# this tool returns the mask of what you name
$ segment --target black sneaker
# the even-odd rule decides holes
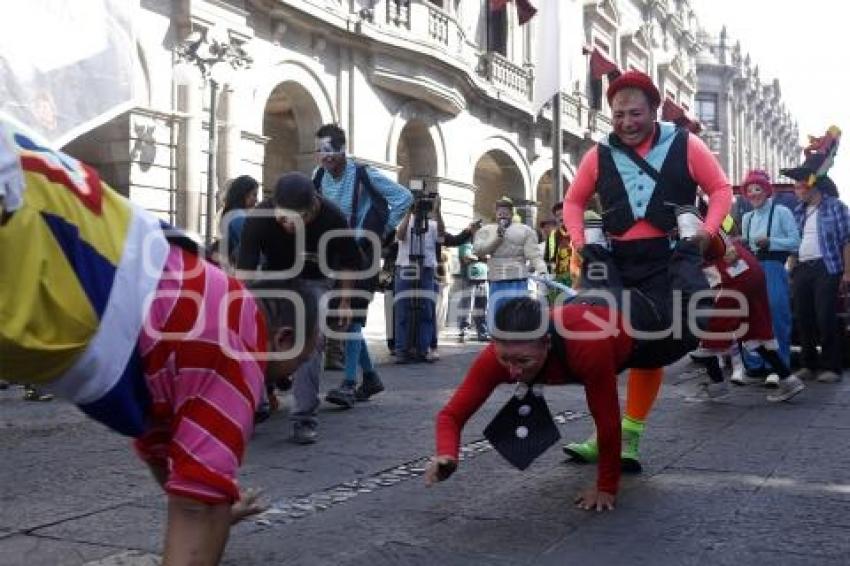
[[[377,373],[373,372],[368,372],[363,375],[363,383],[355,389],[355,399],[358,401],[367,401],[372,396],[384,391],[385,388]]]
[[[354,385],[344,381],[340,387],[328,391],[326,398],[327,402],[347,408],[351,408],[355,402],[355,396]]]
[[[318,437],[315,424],[307,422],[296,422],[293,426],[293,430],[291,438],[292,442],[303,445],[316,443]]]

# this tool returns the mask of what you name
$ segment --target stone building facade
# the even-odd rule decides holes
[[[748,171],[754,168],[765,169],[774,179],[778,178],[780,168],[797,165],[801,151],[798,126],[781,98],[779,79],[766,80],[761,77],[758,65],[743,51],[739,42],[731,44],[724,27],[717,36],[702,33],[700,40],[705,47],[697,58],[698,89],[695,100],[695,109],[703,127],[702,135],[723,166],[733,184],[740,183]]]
[[[138,202],[174,224],[198,233],[204,230],[209,127],[213,121],[217,135],[214,187],[220,193],[229,178],[250,173],[268,188],[284,170],[313,171],[313,134],[321,123],[338,122],[348,131],[350,154],[406,184],[416,179],[442,194],[448,229],[458,230],[475,217],[489,218],[494,200],[506,194],[521,204],[521,214],[530,223],[559,197],[552,182],[551,109],[531,114],[537,20],[521,26],[511,3],[504,11],[492,12],[484,0],[141,0],[136,25],[138,59],[135,71],[138,106],[71,143],[64,149],[98,167],[106,180]],[[693,108],[696,92],[697,19],[687,0],[598,0],[583,2],[584,52],[571,54],[588,69],[561,93],[564,184],[568,184],[583,153],[610,129],[609,109],[603,95],[608,79],[595,74],[593,60],[600,57],[622,68],[636,68],[650,73],[666,96],[686,110]],[[213,34],[243,46],[254,58],[252,68],[216,76],[220,84],[215,120],[209,120],[210,91],[207,82],[178,62],[173,50],[194,32]]]

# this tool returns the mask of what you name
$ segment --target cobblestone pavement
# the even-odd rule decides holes
[[[594,480],[596,467],[571,465],[555,447],[522,473],[510,468],[482,439],[482,429],[512,392],[501,388],[466,427],[464,459],[456,476],[428,490],[420,478],[424,460],[433,450],[433,416],[452,392],[479,346],[444,343],[437,364],[379,367],[388,391],[346,412],[324,404],[320,414],[320,442],[309,447],[291,444],[285,409],[257,428],[241,477],[243,485],[262,487],[271,511],[234,529],[225,556],[226,565],[357,565],[658,564],[848,564],[850,546],[850,384],[811,384],[794,402],[773,407],[764,400],[766,390],[754,385],[736,389],[726,403],[700,404],[684,402],[696,387],[699,373],[685,362],[671,369],[642,444],[644,474],[624,479],[617,510],[609,515],[577,511],[570,502],[577,491]],[[23,403],[19,387],[0,392],[0,565],[155,565],[163,531],[164,499],[124,439],[87,420],[66,403]],[[565,440],[581,439],[592,429],[581,387],[547,387],[546,394]],[[337,385],[341,372],[325,373],[324,388]]]

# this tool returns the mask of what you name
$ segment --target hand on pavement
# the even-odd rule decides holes
[[[268,505],[258,502],[261,491],[251,488],[240,490],[240,500],[234,503],[231,507],[231,524],[234,524],[250,516],[261,513],[268,509]]]
[[[426,486],[429,487],[438,482],[443,481],[452,475],[457,468],[457,461],[449,456],[434,456],[427,464],[424,475]]]
[[[609,511],[614,510],[614,504],[616,499],[615,495],[602,491],[597,490],[596,487],[590,487],[583,490],[579,493],[574,501],[577,507],[586,510],[593,510],[600,511],[607,510]]]

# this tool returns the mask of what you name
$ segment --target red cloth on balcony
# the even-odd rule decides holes
[[[513,0],[515,4],[520,25],[524,24],[527,22],[536,14],[537,10],[528,0]],[[490,11],[499,11],[504,9],[510,0],[489,0]]]
[[[622,72],[617,63],[610,59],[607,54],[597,47],[590,48],[585,46],[583,50],[584,55],[590,53],[590,68],[592,77],[598,80],[607,75],[612,80],[620,76]]]
[[[691,116],[687,110],[670,98],[666,98],[662,106],[662,120],[672,122],[679,126],[684,127],[696,134],[703,130],[699,120]]]

